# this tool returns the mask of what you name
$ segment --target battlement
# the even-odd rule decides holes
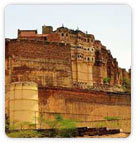
[[[15,82],[13,83],[12,84],[11,82],[10,87],[14,89],[14,88],[19,89],[20,89],[21,86],[21,90],[23,88],[29,87],[30,88],[34,87],[35,90],[35,87],[38,87],[37,83],[33,82]]]
[[[72,44],[78,44],[76,43],[82,44],[86,44],[88,45],[92,43],[95,39],[94,35],[82,32],[81,30],[77,29],[75,30],[69,29],[65,27],[62,27],[64,26],[58,28],[54,31],[53,32],[53,27],[51,26],[44,26],[46,25],[42,26],[42,34],[38,34],[37,31],[38,30],[18,30],[18,38],[20,39],[24,38],[33,39],[40,39],[50,41],[62,42]]]

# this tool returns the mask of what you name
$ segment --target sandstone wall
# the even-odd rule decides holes
[[[94,35],[90,34],[86,34],[83,32],[79,30],[78,29],[74,31],[74,30],[69,29],[65,27],[60,27],[55,31],[53,32],[56,33],[60,35],[60,41],[58,41],[58,42],[62,41],[61,42],[69,43],[73,45],[81,45],[87,47],[89,47],[93,45],[94,39]]]
[[[52,119],[54,114],[60,114],[65,118],[72,119],[76,121],[78,121],[78,126],[89,126],[92,121],[98,121],[104,120],[104,117],[119,117],[122,119],[129,119],[130,121],[131,115],[131,109],[130,105],[131,100],[130,95],[123,94],[119,93],[110,93],[98,92],[83,90],[57,89],[47,88],[45,89],[39,89],[39,109],[40,113],[44,114],[45,118],[48,119]]]
[[[70,45],[61,44],[57,43],[51,43],[43,41],[31,40],[12,40],[7,44],[6,49],[6,67],[7,75],[6,77],[10,76],[10,82],[21,81],[35,81],[40,86],[60,86],[71,87],[72,83],[72,75],[71,58]]]
[[[36,129],[36,125],[38,125],[38,121],[37,119],[39,118],[38,103],[38,87],[36,83],[30,82],[15,82],[6,87],[5,107],[5,112],[6,114],[9,118],[9,124],[11,129],[13,128],[15,129],[28,128],[26,125],[27,122],[27,125],[30,124],[34,126]]]

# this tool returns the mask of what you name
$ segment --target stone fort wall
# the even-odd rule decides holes
[[[32,81],[36,82],[40,86],[58,86],[71,87],[72,83],[72,76],[71,61],[71,57],[70,48],[68,44],[66,45],[62,43],[53,43],[43,41],[27,40],[12,40],[7,44],[6,51],[6,63],[5,61],[6,67],[6,78],[7,84],[11,82],[22,81]]]
[[[97,122],[104,121],[106,117],[119,117],[122,121],[126,120],[131,121],[131,96],[126,93],[111,93],[100,91],[91,91],[83,89],[78,89],[64,88],[56,87],[58,88],[50,87],[38,87],[37,83],[29,82],[15,82],[10,84],[6,90],[6,100],[5,104],[6,110],[6,114],[8,115],[10,123],[10,127],[14,125],[15,129],[20,129],[22,124],[26,122],[33,125],[33,128],[48,128],[47,124],[45,125],[41,124],[41,120],[40,119],[41,115],[46,120],[53,120],[55,115],[59,114],[66,119],[70,119],[76,122],[78,127],[86,126],[91,127],[93,122]],[[30,128],[30,126],[23,126],[23,128]],[[130,127],[130,122],[129,125]]]
[[[130,95],[123,93],[112,93],[100,92],[84,90],[74,89],[54,88],[41,88],[38,90],[39,98],[39,110],[40,114],[44,115],[46,119],[53,119],[53,115],[59,114],[63,116],[64,118],[73,120],[78,121],[78,126],[91,126],[91,122],[99,121],[103,121],[105,117],[119,117],[119,118],[124,120],[129,119],[130,121],[131,117],[131,99]]]
[[[16,39],[6,39],[5,72],[5,79],[6,87],[10,86],[12,83],[17,82],[20,84],[23,82],[35,82],[37,85],[38,93],[38,105],[33,115],[36,117],[42,113],[46,119],[52,119],[54,114],[61,114],[64,118],[71,119],[75,120],[79,122],[78,126],[90,126],[91,121],[103,120],[107,116],[118,116],[122,119],[130,119],[131,114],[131,97],[127,93],[121,92],[116,92],[119,90],[109,92],[97,90],[95,90],[91,86],[99,87],[99,85],[104,86],[103,79],[110,76],[110,86],[122,86],[124,77],[130,81],[130,74],[124,69],[118,68],[118,63],[116,59],[112,57],[111,53],[102,45],[100,41],[95,40],[93,35],[86,34],[78,30],[70,30],[62,27],[53,32],[51,27],[43,32],[44,33],[38,36],[36,31],[23,31],[26,33],[18,33],[21,34],[25,34],[21,38],[20,36]],[[39,128],[39,123],[37,123],[37,117],[31,122],[37,124],[36,127]],[[21,90],[21,94],[25,93],[24,97],[25,96],[29,96],[28,92]],[[18,91],[16,95],[18,99],[19,97]],[[22,108],[22,104],[16,108]],[[11,109],[9,106],[7,108]]]

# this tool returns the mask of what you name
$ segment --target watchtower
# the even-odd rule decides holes
[[[53,32],[53,27],[51,26],[44,26],[46,25],[42,26],[42,34],[49,34]]]

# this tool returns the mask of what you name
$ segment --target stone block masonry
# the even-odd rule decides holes
[[[8,56],[7,63],[7,70],[6,68],[7,73],[7,77],[9,77],[10,82],[23,81],[33,81],[39,84],[39,86],[61,86],[71,87],[72,83],[72,79],[71,58],[70,47],[68,44],[66,45],[62,43],[52,43],[40,41],[28,40],[14,40],[9,43],[8,42],[8,46],[6,50],[6,55]]]
[[[54,115],[59,114],[63,116],[64,118],[73,120],[78,121],[78,125],[79,127],[84,126],[90,126],[92,121],[103,121],[105,117],[118,117],[122,119],[131,119],[131,97],[129,94],[123,93],[111,93],[100,91],[102,92],[94,91],[82,90],[76,89],[56,88],[39,88],[39,112],[43,114],[44,113],[46,119],[52,119]]]
[[[34,128],[49,128],[46,126],[41,126],[38,119],[42,113],[46,119],[52,120],[54,116],[53,115],[59,114],[63,116],[63,118],[70,119],[77,121],[79,127],[86,126],[91,127],[92,122],[105,120],[105,117],[119,117],[123,120],[131,120],[131,97],[129,91],[130,91],[131,69],[128,73],[125,69],[120,68],[118,65],[117,59],[113,57],[111,53],[100,41],[95,39],[94,35],[85,33],[79,30],[72,30],[63,26],[58,28],[55,30],[50,26],[42,26],[43,33],[38,35],[37,30],[18,30],[18,37],[15,39],[6,39],[5,46],[5,75],[6,97],[6,113],[10,120],[10,126],[18,120],[21,122],[30,122],[35,125]],[[34,112],[30,112],[30,105],[33,105]],[[24,116],[20,113],[26,113]],[[37,90],[33,91],[33,87]],[[35,96],[35,100],[31,99]],[[8,87],[14,87],[14,89]]]
[[[91,127],[91,122],[102,121],[106,120],[105,117],[117,117],[123,120],[131,120],[131,96],[126,93],[109,93],[101,91],[91,91],[83,89],[77,89],[54,87],[38,87],[36,83],[30,82],[16,82],[11,84],[10,84],[6,90],[6,113],[9,118],[10,127],[14,126],[15,129],[27,129],[31,128],[35,129],[39,128],[43,129],[46,128],[50,128],[46,125],[42,125],[40,121],[41,114],[45,120],[50,120],[54,119],[54,115],[60,114],[64,119],[70,119],[76,122],[78,127]],[[24,127],[23,123],[27,123],[26,122],[34,126],[32,127],[25,125]]]

